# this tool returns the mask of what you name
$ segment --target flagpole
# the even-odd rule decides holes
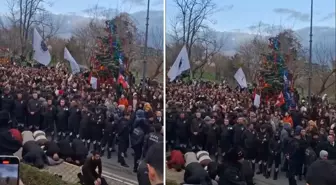
[[[309,67],[308,84],[308,103],[310,108],[311,106],[311,90],[312,74],[312,40],[313,32],[312,34],[313,30],[313,0],[311,0],[311,7],[310,11],[311,9],[310,24],[310,33],[309,37],[310,35],[309,46]]]
[[[143,57],[143,76],[142,80],[143,78],[142,87],[142,92],[144,95],[145,91],[145,83],[147,67],[147,57],[148,41],[148,35],[149,19],[149,14],[150,0],[148,0],[147,3],[147,9],[146,24],[145,39],[145,43]]]

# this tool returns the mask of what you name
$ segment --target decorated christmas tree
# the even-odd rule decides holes
[[[286,53],[283,49],[281,41],[280,42],[281,38],[286,37],[286,41],[290,41],[290,43],[295,43],[292,41],[287,39],[291,38],[288,37],[286,31],[282,35],[280,34],[274,37],[269,38],[269,44],[270,52],[262,55],[262,59],[260,65],[258,81],[256,89],[256,93],[259,94],[266,99],[273,99],[275,100],[279,97],[283,97],[284,101],[281,105],[285,105],[285,108],[289,108],[289,106],[293,106],[293,95],[292,97],[293,88],[292,75],[288,69],[288,63],[293,61],[293,54],[296,54],[296,48],[290,45],[286,46]]]
[[[97,38],[96,45],[93,54],[91,58],[91,71],[90,75],[97,78],[99,83],[113,83],[118,90],[120,96],[124,89],[129,87],[128,78],[130,76],[129,67],[129,59],[126,55],[132,55],[134,52],[134,48],[138,46],[135,44],[137,30],[131,19],[130,19],[128,14],[122,13],[111,20],[106,20],[105,23],[104,34]]]
[[[104,36],[98,37],[94,53],[91,59],[91,63],[93,75],[100,79],[104,79],[109,78],[117,79],[120,72],[123,72],[124,66],[124,61],[125,62],[121,45],[120,41],[116,32],[116,26],[113,20],[107,20],[105,23],[105,32]]]

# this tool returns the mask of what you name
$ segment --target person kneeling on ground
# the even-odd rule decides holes
[[[81,169],[81,173],[78,174],[78,178],[80,179],[80,183],[84,185],[107,185],[107,184],[104,178],[102,178],[102,164],[100,156],[100,154],[98,151],[94,151],[91,156],[86,159]],[[97,174],[96,169],[98,166],[98,172]]]
[[[88,150],[83,141],[79,139],[73,139],[72,144],[71,146],[74,153],[74,155],[72,159],[74,164],[79,166],[84,164],[85,160],[86,159],[88,154]]]
[[[38,144],[36,141],[32,140],[30,141],[26,141],[28,142],[24,143],[22,151],[22,157],[24,162],[31,165],[41,169],[42,168],[43,168],[45,164],[48,164],[47,156],[46,155],[42,149]]]
[[[219,168],[219,185],[237,185],[235,184],[243,185],[247,185],[243,172],[242,167],[243,155],[243,151],[239,148],[234,147],[236,148],[231,148],[227,153],[224,158],[224,162]]]
[[[47,141],[43,147],[42,145],[43,150],[44,150],[46,155],[47,155],[49,163],[49,165],[55,165],[59,164],[63,162],[63,159],[60,159],[59,155],[60,151],[60,149],[55,141]]]
[[[189,184],[193,184],[210,185],[212,184],[211,179],[208,174],[206,170],[204,168],[198,161],[195,153],[193,152],[187,152],[185,155],[185,162],[186,160],[185,166],[184,183]]]
[[[185,162],[182,152],[179,150],[172,150],[169,157],[166,159],[168,160],[167,165],[168,168],[171,169],[173,168],[174,169],[178,172],[179,172],[184,168]]]
[[[72,163],[73,161],[72,157],[74,156],[74,152],[72,147],[71,146],[70,141],[66,139],[63,139],[58,142],[58,146],[60,150],[59,155],[59,157],[67,162]]]

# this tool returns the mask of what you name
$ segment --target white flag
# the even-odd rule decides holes
[[[34,27],[33,42],[33,51],[34,49],[33,59],[37,61],[37,62],[46,66],[49,65],[49,64],[51,60],[51,56],[48,50],[48,48],[43,39]]]
[[[256,106],[258,108],[260,105],[260,97],[261,99],[260,95],[256,94],[255,93],[254,102],[254,106]]]
[[[78,64],[75,60],[70,53],[66,47],[64,50],[64,59],[68,60],[69,61],[72,72],[72,74],[75,74],[80,72],[80,68]]]
[[[243,72],[242,68],[239,68],[235,74],[234,77],[242,89],[243,88],[247,88],[247,84],[244,72]]]
[[[97,78],[93,77],[91,77],[90,81],[90,85],[91,84],[93,89],[97,89]]]
[[[186,46],[183,46],[183,47],[180,52],[175,61],[171,67],[167,75],[171,81],[175,80],[177,76],[181,75],[183,71],[190,69],[190,64],[187,51]]]

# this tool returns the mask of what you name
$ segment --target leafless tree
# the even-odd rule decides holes
[[[335,52],[331,49],[329,48],[333,48],[329,46],[325,43],[318,43],[316,44],[315,44],[313,52],[315,60],[318,65],[313,68],[315,75],[319,78],[320,82],[321,85],[317,94],[321,94],[322,93],[331,87],[336,84],[336,79],[331,77],[336,74],[336,59]]]
[[[153,39],[154,46],[155,47],[149,50],[152,52],[150,52],[148,57],[149,61],[155,65],[155,69],[153,74],[149,77],[152,79],[154,79],[160,74],[162,74],[163,70],[163,38],[163,30],[159,28],[151,28],[153,29],[152,34],[150,37]]]
[[[206,39],[210,39],[203,36],[208,34],[208,24],[211,23],[210,16],[214,14],[218,9],[214,1],[212,0],[173,0],[179,10],[179,14],[176,17],[175,21],[172,22],[172,28],[173,26],[172,33],[174,39],[175,37],[175,42],[181,42],[187,46],[188,56],[192,56],[192,51],[195,44],[203,45],[199,43],[214,42]],[[194,67],[192,61],[191,63],[192,70]],[[198,69],[201,67],[195,67]]]
[[[58,32],[61,21],[56,22],[51,13],[46,10],[44,6],[49,6],[49,2],[45,0],[7,0],[7,5],[9,12],[5,19],[11,23],[10,27],[19,27],[19,33],[18,38],[20,38],[21,54],[25,55],[27,54],[28,42],[31,31],[33,27],[37,28],[42,31],[43,31],[42,36],[45,38],[49,38]]]

